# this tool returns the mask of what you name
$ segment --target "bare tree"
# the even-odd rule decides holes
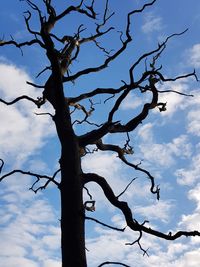
[[[125,231],[104,223],[85,215],[85,210],[93,211],[95,207],[95,202],[86,186],[91,182],[97,183],[110,203],[121,211],[126,221],[127,227],[139,234],[139,238],[130,244],[137,243],[143,252],[148,253],[141,245],[140,241],[144,233],[168,240],[174,240],[182,236],[200,236],[200,231],[179,231],[175,233],[163,233],[146,226],[147,221],[141,222],[134,218],[127,202],[120,201],[120,197],[128,188],[132,181],[127,186],[121,194],[115,195],[106,178],[94,173],[83,173],[81,159],[88,153],[93,153],[97,151],[110,151],[116,154],[122,162],[134,170],[144,174],[149,178],[151,192],[159,201],[160,195],[160,188],[155,183],[154,176],[140,164],[134,164],[127,160],[127,156],[133,153],[129,133],[135,130],[147,117],[154,108],[163,113],[166,109],[166,104],[158,101],[159,94],[165,92],[160,89],[165,82],[178,80],[190,77],[197,79],[195,71],[167,79],[162,73],[162,68],[157,63],[160,56],[165,49],[168,41],[174,37],[182,35],[185,31],[170,35],[154,49],[143,54],[127,69],[129,79],[121,83],[118,88],[95,88],[90,91],[83,92],[76,96],[70,97],[64,93],[64,86],[70,83],[75,83],[79,78],[88,77],[93,73],[99,72],[105,69],[115,60],[125,52],[128,46],[132,42],[131,29],[131,22],[134,16],[153,5],[157,0],[146,3],[139,9],[131,11],[127,14],[125,30],[119,33],[119,40],[118,49],[109,51],[99,42],[100,38],[106,42],[111,32],[115,30],[110,24],[110,20],[115,14],[109,11],[108,0],[106,0],[102,15],[96,9],[96,0],[91,0],[89,5],[83,0],[77,5],[66,6],[63,2],[63,11],[59,14],[55,9],[51,0],[45,0],[41,1],[43,8],[35,4],[33,0],[24,0],[28,6],[29,10],[25,12],[25,26],[33,38],[22,43],[16,42],[13,38],[9,40],[1,39],[0,46],[6,46],[13,45],[21,50],[25,47],[34,45],[38,46],[45,52],[50,65],[46,67],[37,75],[39,76],[47,71],[51,72],[44,85],[40,85],[28,82],[29,85],[43,90],[42,95],[35,99],[23,94],[10,102],[0,98],[0,102],[6,105],[13,105],[22,100],[30,101],[39,108],[48,101],[54,109],[55,113],[50,115],[55,126],[61,146],[61,153],[59,161],[60,168],[51,176],[16,169],[3,174],[4,161],[1,159],[0,171],[2,175],[0,181],[16,173],[32,176],[36,178],[31,188],[35,192],[46,188],[49,183],[54,183],[60,192],[61,200],[61,233],[62,267],[87,267],[85,239],[85,220],[92,220],[114,230]],[[117,119],[119,109],[126,98],[130,93],[136,90],[142,94],[147,93],[151,95],[151,100],[145,103],[139,113],[124,123]],[[73,13],[74,14],[94,22],[93,33],[87,36],[85,27],[81,22],[73,35],[58,36],[53,31],[55,25]],[[85,43],[94,45],[102,53],[106,55],[98,66],[85,68],[72,73],[71,68],[72,63],[75,64]],[[107,118],[100,124],[92,122],[88,119],[95,111],[95,103],[92,99],[96,96],[104,96],[104,104],[112,98],[113,101],[107,114]],[[103,138],[109,134],[113,135],[117,133],[126,133],[125,145],[121,147],[117,144],[105,143]],[[90,130],[80,135],[76,133],[75,128],[77,124],[91,126]],[[37,16],[40,26],[39,30],[33,30],[31,26],[32,15]],[[82,120],[72,120],[73,113],[77,110],[81,111],[84,115]],[[135,71],[143,63],[144,71],[135,78]],[[115,264],[123,266],[128,265],[118,262],[104,262],[98,267],[110,264]],[[90,198],[87,202],[83,202],[83,190],[86,190]],[[90,108],[85,107],[82,100],[89,100]],[[45,181],[42,186],[37,186],[41,180]],[[90,145],[94,145],[94,150],[89,150]],[[185,95],[174,90],[173,93]],[[55,178],[60,175],[60,182]]]

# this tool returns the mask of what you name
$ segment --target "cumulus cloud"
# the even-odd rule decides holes
[[[162,200],[158,202],[154,202],[153,204],[146,206],[135,207],[134,212],[139,214],[143,216],[145,220],[159,220],[163,222],[168,222],[170,219],[170,215],[173,205],[174,204],[170,201],[162,201]]]
[[[198,106],[197,108],[190,111],[189,112],[187,116],[187,129],[188,133],[192,133],[190,134],[195,135],[199,137],[200,135],[200,119],[199,117],[200,109]]]
[[[196,182],[200,180],[200,154],[196,154],[198,155],[193,156],[191,160],[190,165],[186,168],[181,168],[177,170],[175,174],[177,177],[177,182],[182,185],[194,185],[195,183]]]
[[[140,106],[143,102],[143,99],[133,95],[134,94],[129,94],[122,103],[121,108],[123,110],[131,109],[135,109]]]
[[[45,199],[41,198],[41,194],[36,195],[32,192],[27,190],[32,182],[31,179],[17,175],[9,178],[1,184],[4,190],[1,196],[1,224],[0,233],[1,237],[0,248],[0,254],[1,262],[6,263],[2,266],[9,267],[23,265],[33,267],[43,266],[43,262],[55,257],[55,253],[59,254],[59,246],[57,245],[55,239],[58,243],[60,239],[60,229],[58,225],[58,215]],[[47,240],[52,243],[47,244]],[[5,260],[9,258],[9,261]]]
[[[23,163],[27,158],[29,156],[35,152],[43,146],[46,139],[52,135],[54,131],[51,121],[47,116],[36,116],[34,113],[39,111],[33,106],[33,104],[23,100],[12,106],[7,106],[1,103],[0,107],[1,113],[0,142],[1,152],[1,156],[5,161],[9,158],[9,163],[15,161],[16,166]],[[0,94],[1,98],[7,101],[11,101],[18,96],[25,94],[35,98],[41,95],[40,91],[30,88],[26,83],[27,80],[32,81],[26,71],[9,63],[0,63],[0,70],[3,74],[0,81]],[[46,111],[50,107],[46,107],[40,111]]]
[[[189,100],[191,100],[189,98],[172,92],[168,92],[170,93],[163,93],[159,94],[159,97],[158,102],[167,103],[166,108],[167,108],[166,111],[161,113],[162,116],[168,116],[170,117],[174,115],[174,113],[180,110],[182,110],[186,108]],[[162,91],[166,91],[171,90],[176,91],[182,93],[187,93],[191,94],[192,93],[188,91],[190,90],[189,84],[186,80],[182,81],[172,82],[168,82],[162,85],[160,89]]]
[[[153,136],[153,124],[149,123],[144,125],[139,129],[139,135],[141,138],[142,142],[139,146],[140,150],[142,154],[142,158],[149,161],[149,162],[158,164],[157,165],[157,166],[168,167],[172,165],[176,162],[175,159],[176,157],[187,158],[191,156],[192,150],[192,146],[187,136],[185,135],[181,135],[172,139],[172,141],[167,143],[156,143]]]
[[[59,255],[59,248],[58,243],[60,239],[60,230],[57,224],[59,216],[53,209],[47,201],[43,199],[41,193],[36,195],[32,192],[29,189],[33,182],[31,177],[18,174],[8,177],[0,183],[3,189],[0,193],[1,197],[1,226],[0,233],[1,237],[0,250],[1,265],[5,267],[25,266],[30,267],[47,266],[45,262],[49,261],[49,267],[55,262],[55,266],[59,266],[59,262],[54,255]],[[16,168],[28,163],[31,154],[39,153],[48,138],[53,136],[54,132],[50,119],[45,116],[36,116],[34,113],[38,111],[31,102],[23,100],[9,107],[0,102],[1,121],[0,134],[1,157],[5,162],[5,172],[8,164],[9,168]],[[41,95],[40,91],[27,86],[26,81],[31,81],[31,78],[24,69],[17,67],[4,59],[0,64],[0,70],[3,74],[0,81],[0,97],[6,101],[10,101],[19,96],[25,94],[35,98]],[[48,168],[44,162],[31,159],[29,163],[29,167],[42,171]],[[48,105],[41,109],[41,112],[52,111]]]

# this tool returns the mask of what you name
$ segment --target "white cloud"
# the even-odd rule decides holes
[[[7,267],[16,267],[20,266],[33,267],[38,267],[38,264],[33,260],[27,259],[29,258],[17,257],[3,257],[2,256],[1,261],[2,266]]]
[[[48,259],[50,260],[47,260],[44,262],[42,267],[60,267],[61,266],[61,262],[58,260],[52,259]]]
[[[153,162],[163,167],[168,167],[174,164],[175,163],[175,159],[176,157],[187,158],[191,156],[192,147],[186,135],[182,135],[176,138],[172,139],[172,141],[168,143],[155,143],[155,142],[152,138],[152,132],[149,140],[145,139],[141,145],[139,145],[142,154],[144,159],[148,160],[149,162]],[[142,135],[143,139],[144,135]]]
[[[162,20],[162,18],[153,14],[154,13],[148,12],[150,13],[147,13],[144,19],[144,23],[142,27],[142,31],[146,34],[149,34],[155,31],[159,31],[163,29]]]
[[[190,111],[189,112],[187,116],[187,129],[188,133],[190,133],[199,137],[200,135],[200,117],[199,119],[200,108],[197,107],[197,108]]]
[[[131,109],[135,109],[140,106],[143,102],[143,98],[139,98],[139,97],[132,95],[134,94],[129,94],[122,103],[121,108],[123,110]]]
[[[184,110],[182,109],[186,108],[186,103],[190,100],[189,97],[184,96],[176,93],[170,92],[166,93],[160,93],[159,96],[158,102],[165,103],[167,103],[166,107],[166,111],[162,112],[161,113],[162,116],[167,116],[171,117],[175,112],[179,110]],[[172,90],[175,91],[182,93],[190,93],[189,90],[189,85],[186,80],[182,81],[172,82],[168,82],[162,85],[159,89],[162,91]]]
[[[195,182],[200,180],[200,154],[198,154],[193,157],[192,157],[190,165],[186,168],[182,168],[177,170],[175,174],[177,177],[177,182],[182,185],[193,185]]]
[[[195,67],[195,68],[199,68],[200,66],[200,45],[199,43],[194,45],[193,46],[193,47],[187,51],[187,55],[188,63],[189,65]]]
[[[1,265],[8,257],[9,259],[4,266],[8,267],[23,266],[23,265],[32,267],[41,266],[42,263],[54,256],[55,251],[58,255],[59,247],[56,243],[56,241],[60,243],[60,228],[57,226],[52,226],[58,222],[58,218],[56,218],[56,214],[46,200],[40,198],[41,195],[36,195],[28,191],[21,179],[16,179],[9,183],[4,182],[4,197],[1,198],[4,202],[1,208],[1,215],[3,219],[1,222],[2,226],[0,230],[1,239],[0,246],[0,257]],[[46,242],[51,241],[51,245]],[[30,259],[34,258],[34,260]]]
[[[138,134],[143,141],[145,141],[152,142],[153,140],[153,124],[151,123],[147,123],[143,125],[138,129]]]
[[[173,206],[172,202],[168,201],[164,201],[160,200],[159,202],[155,202],[152,204],[147,206],[135,207],[134,212],[139,214],[143,216],[145,220],[160,220],[163,222],[167,222],[170,220],[170,216],[171,210]]]
[[[15,161],[16,166],[23,163],[27,158],[30,155],[42,147],[46,139],[54,133],[53,124],[47,116],[37,116],[33,113],[38,111],[33,104],[25,100],[23,100],[18,103],[11,106],[7,106],[0,102],[1,123],[0,136],[1,157],[6,161],[9,159],[9,163]],[[34,98],[41,95],[40,91],[30,88],[26,83],[27,80],[31,81],[31,79],[24,70],[7,63],[0,63],[0,72],[5,74],[1,76],[0,85],[0,97],[7,101],[13,100],[16,97],[26,94]],[[49,107],[45,107],[45,108],[40,111],[49,110]]]

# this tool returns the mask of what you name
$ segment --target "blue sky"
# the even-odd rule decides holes
[[[189,78],[177,82],[160,85],[160,90],[175,90],[194,95],[195,97],[186,97],[173,93],[161,95],[160,100],[167,103],[167,111],[161,113],[157,110],[152,111],[149,117],[131,135],[131,140],[135,153],[127,158],[134,163],[142,161],[142,166],[148,169],[155,177],[161,189],[161,198],[159,202],[149,192],[150,183],[145,176],[124,166],[114,154],[103,152],[96,153],[83,158],[83,167],[85,171],[94,171],[107,178],[115,193],[119,194],[133,178],[137,178],[121,199],[128,201],[138,221],[149,220],[149,226],[164,232],[183,230],[200,230],[200,117],[200,84]],[[68,84],[65,91],[67,95],[77,95],[82,92],[99,87],[119,87],[122,80],[126,80],[128,76],[127,68],[142,54],[153,49],[169,35],[189,29],[184,35],[170,40],[159,61],[162,65],[164,77],[172,77],[195,70],[200,78],[200,2],[196,0],[158,0],[154,5],[141,14],[133,17],[131,29],[133,40],[126,53],[107,69],[98,75],[93,75],[77,80],[75,84]],[[46,191],[35,194],[29,190],[33,180],[26,176],[16,175],[5,180],[0,184],[0,262],[2,267],[60,267],[59,194],[52,184]],[[59,144],[56,138],[54,126],[48,116],[36,116],[37,109],[29,102],[23,101],[9,107],[0,104],[1,123],[0,134],[0,156],[5,162],[4,172],[17,168],[43,173],[51,175],[58,167]],[[145,234],[140,242],[148,251],[150,257],[144,256],[138,246],[124,246],[128,242],[132,242],[137,238],[137,234],[127,230],[123,233],[104,228],[92,222],[87,222],[87,230],[86,243],[89,267],[94,267],[106,260],[120,261],[135,267],[198,267],[200,260],[200,238],[182,238],[174,242],[164,241]],[[26,80],[41,84],[45,81],[46,73],[38,79],[34,78],[48,63],[43,52],[37,46],[23,49],[23,58],[19,49],[12,47],[0,47],[0,97],[9,100],[24,94],[34,97],[41,96],[41,89],[34,89],[26,84]],[[27,10],[26,3],[13,0],[7,0],[0,3],[0,38],[9,39],[11,34],[19,43],[31,37],[26,32],[22,12]],[[106,201],[100,189],[92,183],[88,188],[96,201],[96,211],[90,215],[119,227],[124,227],[125,223],[121,214]],[[131,10],[142,6],[146,2],[141,0],[115,1],[110,0],[110,9],[115,10],[116,14],[111,21],[119,32],[123,29],[126,13]],[[120,109],[120,119],[125,121],[132,114],[137,114],[147,97],[140,94],[130,94]],[[95,66],[104,59],[104,54],[94,54],[92,48],[85,46],[78,62],[72,66],[72,73],[86,66]],[[74,32],[79,24],[87,21],[83,18],[70,17],[63,26],[59,25],[56,29],[58,34]],[[105,105],[95,105],[96,111],[91,120],[100,122],[112,102]],[[112,34],[105,43],[108,50],[117,48],[119,34]],[[106,137],[106,141],[123,144],[125,135]],[[53,112],[52,108],[47,104],[41,108],[40,112]],[[61,10],[64,1],[53,1],[55,7]],[[144,69],[144,61],[137,69],[136,76]],[[77,126],[75,130],[80,133],[88,129]],[[33,16],[32,24],[37,28],[37,22]],[[97,96],[96,102],[105,100]],[[98,7],[103,8],[102,0]],[[82,115],[76,114],[76,119]],[[70,3],[79,1],[66,1]],[[89,24],[88,31],[92,29]]]

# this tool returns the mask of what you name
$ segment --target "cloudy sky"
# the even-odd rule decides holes
[[[106,177],[116,194],[120,194],[132,179],[136,178],[121,199],[128,201],[136,219],[140,221],[148,220],[151,227],[167,233],[179,230],[200,230],[200,91],[200,85],[193,79],[189,78],[172,83],[159,84],[161,90],[174,90],[195,96],[187,97],[173,93],[162,93],[159,100],[167,103],[167,110],[161,113],[157,110],[151,112],[150,116],[131,135],[131,143],[134,148],[134,155],[128,158],[131,162],[140,163],[153,174],[161,189],[161,198],[159,202],[149,192],[150,184],[144,175],[129,169],[121,163],[115,154],[104,152],[93,154],[83,158],[83,169],[88,172],[95,172]],[[107,72],[102,72],[99,76],[93,75],[66,86],[66,95],[77,95],[86,90],[90,90],[99,86],[104,87],[112,86],[116,88],[121,85],[121,80],[126,80],[128,76],[127,69],[138,57],[154,48],[169,35],[189,29],[184,35],[171,39],[158,63],[162,65],[162,72],[167,78],[191,72],[195,69],[200,78],[200,2],[196,0],[158,0],[153,7],[147,9],[141,14],[133,17],[131,30],[133,41],[124,57],[120,58]],[[46,191],[35,194],[29,190],[33,182],[32,178],[16,174],[0,183],[0,266],[5,267],[60,267],[59,194],[52,184]],[[49,116],[39,116],[34,113],[54,112],[48,104],[38,110],[28,101],[23,101],[11,106],[0,105],[0,156],[5,162],[4,173],[16,168],[50,175],[57,170],[60,148],[55,134],[55,130]],[[133,242],[138,235],[127,229],[124,233],[114,231],[88,221],[86,243],[89,267],[94,267],[105,261],[120,261],[134,267],[198,267],[200,260],[200,238],[182,238],[174,242],[164,241],[145,234],[141,241],[142,248],[148,249],[149,257],[144,255],[136,244],[132,246],[124,245]],[[0,98],[11,100],[19,95],[26,94],[33,97],[41,96],[42,91],[27,85],[26,81],[42,84],[49,73],[36,79],[37,74],[48,65],[44,52],[36,46],[23,49],[23,57],[20,50],[14,47],[0,47]],[[6,40],[12,38],[20,42],[31,38],[26,31],[22,13],[28,9],[24,1],[8,0],[0,2],[0,38]],[[122,228],[126,225],[119,211],[111,206],[97,186],[92,184],[88,186],[96,202],[96,211],[91,215],[106,223]],[[144,4],[144,0],[111,1],[109,9],[117,12],[110,22],[114,24],[117,32],[123,29],[127,12]],[[140,94],[130,94],[121,107],[120,112],[120,119],[125,119],[138,112],[148,97]],[[105,58],[102,52],[94,56],[85,46],[80,60],[73,65],[71,71],[75,72],[85,66],[94,66]],[[87,21],[83,18],[71,18],[61,27],[56,29],[59,34],[70,34],[76,32],[77,26]],[[111,102],[104,105],[95,105],[96,111],[91,120],[100,122]],[[119,33],[104,41],[107,50],[115,49],[119,43]],[[126,136],[119,135],[105,140],[123,144]],[[54,6],[61,11],[64,1],[52,1]],[[145,67],[144,61],[137,70],[136,77]],[[39,26],[33,16],[32,24],[35,30]],[[76,129],[79,134],[83,129],[77,126]],[[106,99],[95,98],[97,103]],[[103,8],[103,0],[99,7]],[[88,26],[88,31],[93,29]],[[38,0],[35,3],[43,3]]]

